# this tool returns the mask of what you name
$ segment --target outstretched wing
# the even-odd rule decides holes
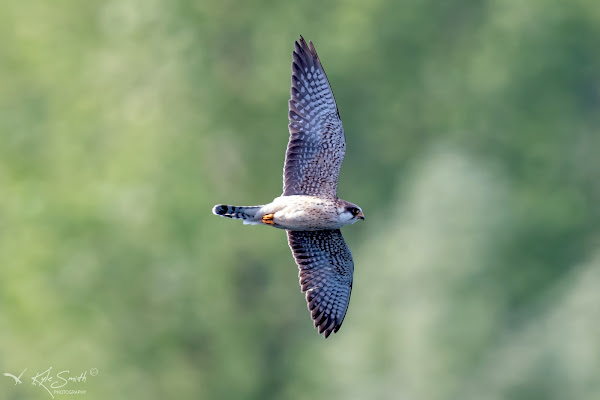
[[[295,42],[295,49],[293,53],[291,98],[289,102],[289,127],[290,135],[284,167],[284,178],[283,195],[310,195],[326,197],[336,197],[339,172],[345,153],[345,137],[339,114],[331,88],[312,42],[308,45],[301,36],[299,41]]]
[[[342,236],[341,231],[336,230],[302,231],[288,231],[288,242],[299,268],[299,277],[302,292],[306,292],[306,299],[315,326],[326,338],[333,332],[337,332],[341,326],[347,310],[351,293],[354,265],[351,253]]]

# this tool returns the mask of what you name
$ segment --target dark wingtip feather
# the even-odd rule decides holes
[[[300,35],[300,39],[295,42],[295,50],[293,53],[301,60],[305,60],[308,56],[312,56],[315,59],[320,63],[318,55],[312,41],[306,42],[302,35]]]
[[[323,333],[325,338],[328,338],[331,333],[333,332],[336,325],[336,323],[335,318],[332,318],[324,329],[324,331]]]
[[[308,48],[307,44],[305,40],[302,35],[300,35],[299,44],[302,48]]]

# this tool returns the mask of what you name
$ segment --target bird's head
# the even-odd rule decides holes
[[[352,203],[343,200],[339,200],[338,210],[338,214],[340,219],[342,223],[347,224],[351,224],[356,222],[359,220],[364,220],[365,217],[360,207]]]

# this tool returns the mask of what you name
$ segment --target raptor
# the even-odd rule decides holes
[[[337,197],[338,178],[346,147],[344,131],[332,90],[313,44],[300,36],[293,52],[291,87],[291,98],[289,102],[289,127],[290,136],[286,154],[283,175],[283,193],[268,204],[257,206],[215,205],[212,210],[215,215],[243,220],[244,224],[266,225],[286,230],[290,247],[298,267],[301,290],[306,293],[306,300],[315,326],[325,338],[339,330],[345,317],[351,294],[354,266],[352,255],[342,236],[340,228],[364,219],[364,215],[360,207]]]

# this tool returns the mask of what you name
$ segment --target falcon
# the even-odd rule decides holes
[[[346,147],[343,127],[331,87],[312,42],[307,43],[301,35],[293,53],[291,88],[291,98],[289,102],[289,129],[290,135],[285,158],[283,177],[283,193],[269,204],[258,206],[215,205],[212,210],[215,215],[242,220],[244,224],[265,225],[286,230],[290,247],[298,267],[301,291],[306,293],[306,300],[314,325],[325,338],[340,329],[348,307],[352,286],[354,265],[352,256],[339,228],[365,219],[361,207],[337,197],[338,178]]]

